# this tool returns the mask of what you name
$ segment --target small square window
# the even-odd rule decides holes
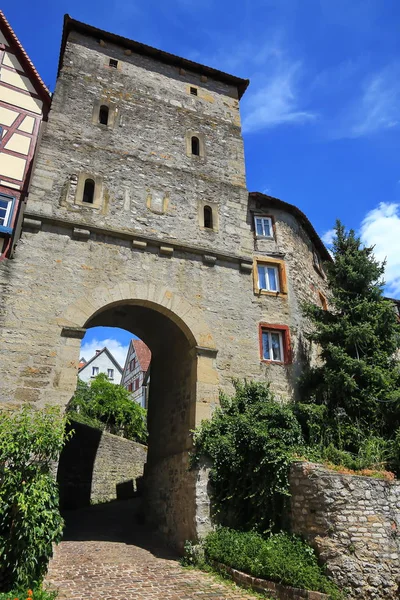
[[[253,279],[254,293],[258,295],[274,295],[279,296],[286,295],[288,291],[287,287],[285,261],[281,259],[270,258],[266,256],[260,256],[255,259],[253,267]]]
[[[290,335],[288,326],[284,325],[277,325],[262,323],[260,326],[260,346],[261,360],[271,363],[289,364],[291,361]]]
[[[260,290],[266,290],[272,292],[280,292],[279,270],[278,267],[270,265],[261,265],[257,265],[258,273],[258,286]]]
[[[114,369],[109,369],[108,368],[107,373],[109,379],[113,379],[114,377]]]
[[[283,336],[281,331],[268,330],[264,329],[262,332],[262,356],[263,360],[274,362],[284,362],[283,340]]]
[[[110,59],[109,62],[109,66],[113,68],[118,68],[118,60],[114,59]]]
[[[255,232],[258,237],[262,237],[273,238],[273,232],[272,219],[269,217],[262,217],[254,216],[255,226]]]
[[[99,367],[92,367],[92,377],[94,377],[98,375],[99,373]]]
[[[198,91],[197,88],[193,87],[190,87],[190,94],[196,96],[198,95]]]

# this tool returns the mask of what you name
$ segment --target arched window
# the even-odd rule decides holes
[[[108,125],[109,113],[109,107],[105,105],[101,105],[100,107],[99,114],[99,123],[104,125]]]
[[[86,179],[85,182],[82,201],[85,203],[88,203],[93,204],[94,198],[95,187],[95,183],[93,179]]]
[[[204,227],[206,228],[213,229],[213,217],[212,208],[209,206],[204,206]]]
[[[200,142],[198,137],[194,136],[191,139],[191,147],[192,155],[196,155],[199,156],[200,154]]]

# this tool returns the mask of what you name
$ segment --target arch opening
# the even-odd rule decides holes
[[[101,105],[99,111],[99,123],[104,125],[108,125],[109,113],[109,107],[106,105]]]
[[[195,427],[196,411],[197,358],[195,336],[177,315],[161,306],[148,301],[125,301],[110,304],[94,313],[83,326],[88,330],[95,327],[117,327],[137,336],[147,345],[151,352],[151,374],[147,398],[148,450],[142,485],[145,519],[159,528],[173,545],[181,547],[185,539],[195,538],[196,534],[196,486],[195,475],[188,470],[188,454],[192,445],[191,430]],[[97,448],[91,451],[92,469],[86,467],[86,478],[94,478],[94,465]],[[87,504],[91,501],[90,495],[95,481],[86,481],[85,489],[90,496],[86,498]],[[58,478],[67,477],[66,461],[59,460],[64,472]]]
[[[95,185],[95,181],[89,178],[85,180],[83,195],[82,200],[85,203],[93,204],[94,200]]]
[[[191,141],[191,147],[192,155],[200,156],[200,141],[198,137],[194,136],[192,136]]]
[[[209,229],[213,229],[213,212],[211,207],[207,205],[205,206],[204,207],[204,227]]]

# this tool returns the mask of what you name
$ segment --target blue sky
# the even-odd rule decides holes
[[[387,294],[400,297],[400,39],[398,31],[400,20],[400,2],[396,0],[229,0],[146,0],[80,0],[19,0],[3,0],[3,10],[46,83],[53,91],[60,44],[63,14],[68,13],[74,18],[251,80],[250,86],[241,103],[248,187],[252,191],[262,191],[299,206],[308,216],[319,233],[327,240],[336,217],[357,230],[366,244],[374,244],[378,258],[387,258]]]

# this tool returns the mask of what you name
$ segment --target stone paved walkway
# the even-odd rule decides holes
[[[238,588],[217,582],[209,575],[196,570],[188,570],[181,567],[177,561],[176,555],[164,546],[157,537],[135,521],[134,500],[87,508],[67,515],[68,525],[64,539],[58,547],[50,564],[46,582],[59,590],[59,600],[140,600],[148,599],[183,600],[224,599],[240,600],[255,599]]]

